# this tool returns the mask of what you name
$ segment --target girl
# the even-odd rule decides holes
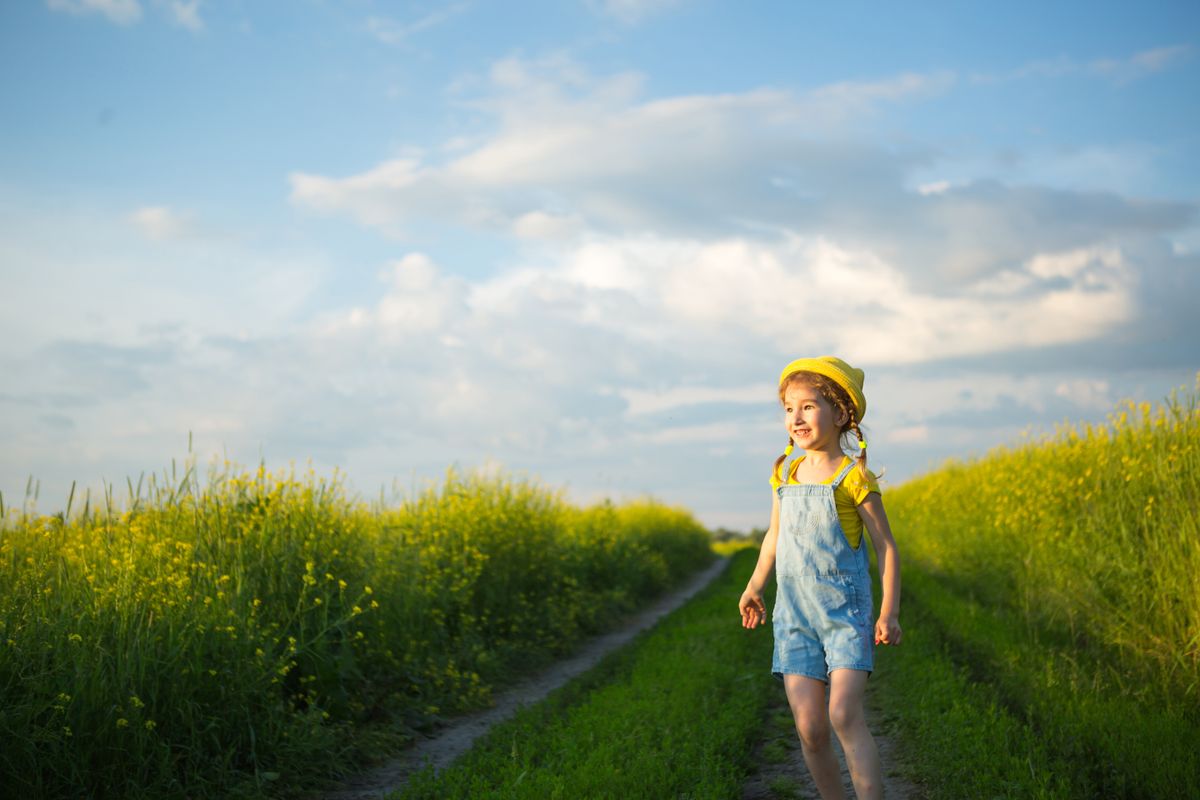
[[[898,555],[874,475],[866,470],[866,445],[860,425],[865,413],[864,373],[833,356],[795,360],[782,371],[778,386],[790,442],[773,469],[771,482],[774,492],[770,524],[762,544],[757,566],[738,604],[744,627],[752,629],[766,619],[762,593],[774,569],[777,574],[777,594],[773,615],[775,643],[772,672],[783,681],[807,765],[823,800],[845,797],[830,734],[831,723],[843,747],[857,798],[882,798],[881,771],[876,745],[864,721],[863,702],[866,680],[873,668],[873,645],[900,643],[901,631],[898,621],[900,586]],[[876,553],[883,594],[879,617],[871,628],[872,603],[868,556],[861,542],[864,525]],[[857,439],[858,458],[852,460],[842,450],[842,440],[850,433]],[[795,445],[804,450],[804,456],[792,462],[786,480],[782,466]]]

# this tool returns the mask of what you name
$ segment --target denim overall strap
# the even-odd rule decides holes
[[[850,471],[852,469],[857,465],[857,461],[855,459],[851,458],[849,462],[836,476],[830,483],[831,487],[836,490],[836,489],[841,483]]]

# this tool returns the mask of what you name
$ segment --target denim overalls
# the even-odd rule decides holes
[[[777,490],[780,501],[780,518],[775,558],[777,593],[772,616],[775,642],[771,672],[781,679],[784,673],[800,674],[827,682],[830,671],[842,667],[872,672],[874,646],[869,561],[863,538],[856,550],[849,545],[837,514],[833,492],[857,462],[851,459],[829,484],[780,484]]]

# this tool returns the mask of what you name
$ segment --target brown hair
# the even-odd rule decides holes
[[[860,475],[865,484],[869,479],[866,448],[863,446],[864,436],[855,415],[855,406],[848,393],[840,386],[828,377],[808,371],[798,371],[789,375],[779,388],[779,400],[782,405],[787,388],[796,383],[801,383],[814,389],[834,408],[843,412],[847,421],[840,427],[839,438],[851,433],[856,437],[858,455],[856,459]],[[788,449],[776,460],[772,474],[779,473],[781,467],[794,444],[789,436]],[[784,477],[780,472],[780,482],[785,483]]]

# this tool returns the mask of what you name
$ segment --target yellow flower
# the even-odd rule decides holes
[[[128,720],[124,718],[119,718],[116,722],[116,726],[119,728],[124,728],[128,726]]]

